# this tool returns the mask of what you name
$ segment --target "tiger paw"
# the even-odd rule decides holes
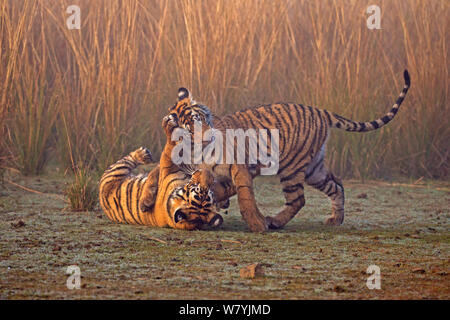
[[[153,206],[154,205],[148,206],[142,203],[140,206],[140,210],[143,212],[150,212]]]
[[[258,219],[258,220],[251,221],[247,221],[247,223],[252,232],[264,232],[268,230],[268,225],[265,219],[263,218],[262,220]]]
[[[227,199],[226,200],[218,202],[217,204],[217,208],[222,209],[228,209],[230,205],[230,201],[231,200]]]
[[[344,217],[345,216],[333,216],[327,219],[326,218],[325,224],[331,226],[339,226],[343,223]]]
[[[154,203],[155,202],[145,202],[144,200],[144,202],[140,204],[140,210],[143,212],[147,212],[151,211],[152,207],[153,209]]]
[[[149,212],[154,206],[156,199],[156,193],[152,192],[148,192],[148,193],[145,197],[141,198],[140,203],[140,210],[143,212]]]
[[[170,115],[165,116],[162,121],[162,126],[165,131],[167,136],[170,137],[172,134],[173,130],[177,127],[178,127],[178,123],[174,116],[170,114]]]
[[[140,164],[147,164],[152,162],[153,161],[151,153],[147,148],[142,147],[130,153],[130,155],[134,160]]]
[[[279,229],[283,227],[283,223],[282,225],[276,218],[270,216],[265,218],[269,229]]]

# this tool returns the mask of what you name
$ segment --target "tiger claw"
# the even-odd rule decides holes
[[[152,154],[151,153],[148,149],[144,147],[140,147],[140,148],[130,153],[131,157],[140,164],[147,164],[153,162]]]
[[[143,212],[149,212],[151,210],[152,206],[146,206],[145,204],[141,204],[140,206],[140,210]]]
[[[143,163],[148,163],[153,162],[153,160],[151,152],[146,148],[141,147],[143,152],[143,159],[141,159],[145,162]]]
[[[168,115],[164,117],[162,121],[162,126],[166,132],[166,133],[170,135],[172,132],[174,128],[178,127],[178,124],[175,118],[171,115]]]

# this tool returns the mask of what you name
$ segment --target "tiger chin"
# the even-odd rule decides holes
[[[252,107],[221,117],[214,116],[207,107],[194,101],[189,91],[185,87],[178,90],[178,101],[169,110],[168,116],[182,128],[188,131],[194,136],[199,133],[193,132],[196,123],[201,123],[201,134],[212,128],[222,133],[225,148],[237,148],[234,139],[227,141],[226,130],[231,129],[279,130],[279,141],[275,141],[279,148],[277,173],[285,199],[285,205],[276,215],[264,217],[258,208],[255,198],[252,179],[259,174],[264,166],[259,163],[255,166],[247,164],[226,163],[199,164],[195,167],[210,169],[223,188],[216,193],[220,202],[237,193],[239,207],[243,218],[251,230],[257,232],[281,228],[295,216],[305,204],[304,185],[308,184],[327,195],[331,201],[332,207],[331,216],[324,222],[328,225],[341,225],[344,220],[344,204],[345,200],[343,182],[331,172],[324,162],[327,141],[332,128],[353,132],[366,132],[379,129],[391,121],[396,115],[410,87],[410,74],[404,70],[404,86],[395,103],[385,115],[372,121],[364,122],[354,121],[324,109],[292,103],[277,103]],[[272,144],[272,137],[268,135],[265,147]],[[245,149],[246,155],[250,151],[246,143]],[[226,154],[224,148],[221,154]]]
[[[161,156],[160,164],[147,174],[133,175],[131,171],[138,166],[152,162],[152,157],[150,151],[142,147],[132,152],[109,167],[102,175],[99,186],[99,196],[100,204],[107,217],[114,222],[121,223],[163,227],[169,227],[177,229],[191,230],[220,227],[224,219],[218,213],[212,189],[214,178],[208,170],[198,170],[191,174],[186,174],[171,162],[170,155],[173,145],[168,142]],[[163,126],[170,138],[171,129],[169,121],[163,121]]]

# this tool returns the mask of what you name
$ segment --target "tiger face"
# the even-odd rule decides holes
[[[215,228],[220,226],[224,219],[218,214],[216,212],[213,193],[211,189],[214,179],[211,173],[206,170],[197,170],[192,176],[189,182],[184,186],[176,190],[170,200],[170,205],[173,209],[173,221],[175,225],[175,228],[188,230],[201,229],[207,226]]]
[[[169,116],[177,122],[179,127],[184,129],[191,133],[195,139],[195,134],[202,134],[200,141],[203,136],[205,132],[213,127],[212,120],[212,114],[208,107],[204,105],[198,104],[192,97],[189,91],[185,88],[179,88],[178,93],[178,99],[177,103],[173,106],[169,108]],[[201,125],[201,132],[195,132],[194,129],[196,125]]]

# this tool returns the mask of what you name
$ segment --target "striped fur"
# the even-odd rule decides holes
[[[330,128],[336,128],[354,132],[366,132],[378,129],[390,122],[395,116],[410,86],[410,79],[407,69],[404,74],[405,85],[396,102],[389,112],[381,118],[367,122],[357,122],[345,118],[329,111],[299,104],[281,103],[252,107],[221,118],[212,116],[210,111],[206,107],[196,103],[184,87],[179,90],[178,103],[169,110],[171,117],[177,120],[179,126],[188,130],[192,133],[192,125],[193,119],[188,115],[196,115],[196,121],[201,121],[203,133],[211,127],[221,131],[223,135],[225,144],[230,143],[235,144],[235,141],[226,141],[226,129],[279,129],[279,169],[278,174],[286,201],[283,209],[275,216],[264,218],[256,205],[252,184],[252,178],[257,175],[261,166],[217,164],[210,166],[202,164],[198,167],[209,168],[223,187],[216,191],[216,195],[219,200],[223,200],[237,192],[238,202],[244,219],[253,231],[263,231],[267,228],[280,228],[290,221],[305,204],[304,189],[305,183],[323,192],[332,200],[332,213],[325,223],[331,225],[341,225],[344,219],[344,189],[341,181],[328,170],[324,164],[325,150]],[[271,145],[271,138],[269,134],[267,144]]]
[[[171,162],[170,155],[174,144],[168,143],[165,148],[161,157],[160,164],[147,175],[133,175],[131,171],[139,165],[148,163],[152,160],[150,153],[145,147],[134,151],[111,166],[106,170],[100,180],[99,191],[100,205],[109,219],[115,222],[150,226],[169,227],[188,230],[198,229],[208,225],[214,227],[219,226],[223,221],[221,216],[216,211],[212,189],[214,178],[207,170],[198,170],[190,176],[182,171]],[[168,121],[162,123],[167,126]]]

